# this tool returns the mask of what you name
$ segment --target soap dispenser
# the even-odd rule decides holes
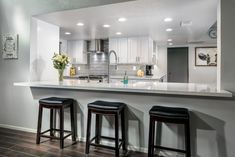
[[[128,84],[128,76],[126,71],[125,70],[125,74],[123,78],[123,82],[124,84]]]

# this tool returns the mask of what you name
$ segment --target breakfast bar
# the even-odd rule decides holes
[[[149,119],[149,111],[153,105],[157,105],[175,107],[184,107],[189,109],[191,113],[191,123],[192,151],[199,150],[204,153],[207,154],[214,150],[218,151],[218,153],[224,152],[226,148],[224,148],[223,143],[214,141],[219,136],[224,133],[224,123],[219,119],[225,119],[229,116],[223,114],[223,105],[219,104],[222,100],[226,100],[230,104],[232,95],[230,92],[223,90],[218,90],[212,86],[200,84],[168,83],[154,82],[156,83],[144,82],[134,82],[124,86],[122,82],[104,83],[95,83],[78,80],[64,80],[63,82],[53,81],[24,82],[18,83],[14,83],[15,86],[22,86],[20,88],[30,87],[31,92],[36,104],[39,99],[50,96],[73,98],[77,102],[76,106],[77,118],[77,128],[78,136],[80,141],[85,141],[87,116],[87,104],[97,100],[102,100],[114,102],[123,102],[127,104],[126,122],[128,127],[127,136],[128,150],[135,150],[145,152],[147,152],[148,142],[148,131],[149,127],[148,123]],[[183,148],[184,146],[184,140],[181,136],[177,136],[174,132],[178,134],[183,134],[182,127],[168,124],[162,126],[162,142],[165,146]],[[104,135],[114,136],[113,120],[108,117],[104,118],[102,128]],[[65,112],[65,128],[70,129],[69,116]],[[214,134],[213,131],[205,126],[201,126],[202,122],[212,126],[218,134]],[[199,143],[204,141],[206,146],[212,151],[204,151],[204,146],[200,146]],[[219,148],[215,145],[208,144],[211,142],[215,142],[222,147]],[[111,145],[113,144],[105,141],[103,143]],[[94,127],[91,132],[94,134]],[[45,123],[49,123],[46,120]],[[166,137],[171,137],[170,139]],[[169,155],[174,155],[170,153]]]
[[[224,90],[218,90],[215,86],[211,86],[206,84],[186,83],[174,83],[152,82],[133,82],[133,84],[130,80],[130,83],[126,85],[119,81],[114,81],[111,83],[105,83],[89,82],[82,80],[66,80],[62,82],[54,81],[46,81],[26,82],[14,83],[14,85],[19,86],[28,86],[34,88],[42,88],[65,89],[79,90],[96,91],[116,92],[131,93],[152,94],[169,95],[192,96],[218,97],[232,97],[232,93],[229,92]]]
[[[58,156],[75,157],[85,156],[100,157],[230,157],[235,157],[235,121],[235,74],[234,49],[235,23],[230,16],[235,14],[234,3],[230,1],[199,0],[195,1],[185,0],[128,0],[70,1],[52,0],[48,1],[24,0],[0,0],[0,32],[1,39],[0,78],[0,156],[9,157],[17,156],[32,157]]]

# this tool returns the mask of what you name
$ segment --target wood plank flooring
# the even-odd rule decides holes
[[[36,139],[36,135],[37,134],[20,131],[13,130],[2,128],[0,128],[0,157],[83,157],[87,156],[84,153],[85,147],[85,143],[83,142],[78,142],[74,144],[69,140],[65,140],[65,148],[63,150],[59,149],[59,142],[55,140],[51,141],[47,139],[42,138],[42,142],[39,146],[35,144]],[[91,149],[89,157],[114,157],[114,151],[105,149],[95,149],[91,147]],[[147,154],[142,153],[138,152],[128,151],[129,152],[125,155],[121,155],[121,156],[132,157],[147,157]]]

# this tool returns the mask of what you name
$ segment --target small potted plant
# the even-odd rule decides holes
[[[53,63],[54,68],[58,70],[59,77],[59,81],[63,81],[63,75],[65,68],[69,63],[69,57],[65,54],[60,53],[58,54],[54,53],[54,56],[52,57]]]

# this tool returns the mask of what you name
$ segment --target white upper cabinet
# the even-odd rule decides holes
[[[140,48],[139,51],[139,55],[138,62],[142,64],[149,64],[149,60],[150,62],[149,57],[150,50],[149,43],[149,38],[147,37],[142,37],[138,39],[140,40],[139,41],[140,45],[139,43]]]
[[[130,63],[137,64],[139,59],[139,51],[140,47],[139,42],[140,44],[139,39],[140,38],[133,37],[132,38],[128,38],[128,63]]]
[[[117,61],[119,64],[123,63],[127,63],[127,59],[128,45],[127,38],[110,38],[109,41],[109,51],[112,50],[114,50],[117,54]],[[113,54],[110,57],[110,63],[113,64],[115,63],[115,58]]]
[[[110,38],[109,41],[109,50],[115,50],[117,54],[118,58],[118,63],[122,64],[154,64],[153,59],[154,61],[153,45],[153,41],[151,38],[147,37],[131,37],[127,38]],[[111,63],[114,63],[115,61],[114,56],[111,56]]]
[[[127,38],[119,38],[118,41],[118,63],[127,63],[128,61],[128,42]]]
[[[85,41],[83,40],[72,40],[67,42],[67,51],[70,58],[71,58],[71,62],[74,64],[87,64],[87,46]]]
[[[118,50],[118,45],[117,38],[110,38],[109,41],[109,51],[114,50],[117,54]],[[110,63],[113,64],[115,63],[115,58],[114,54],[111,54],[110,59]]]
[[[131,37],[133,38],[128,38],[128,63],[146,64],[154,64],[153,59],[153,40],[151,38],[147,37]]]

